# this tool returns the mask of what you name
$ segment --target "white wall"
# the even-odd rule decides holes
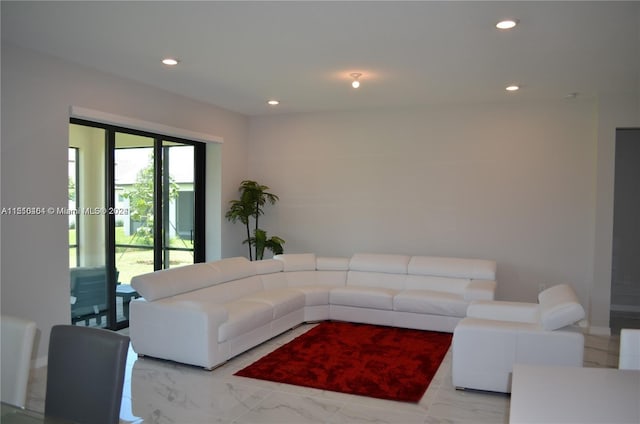
[[[640,115],[637,92],[627,103],[615,100],[473,106],[279,116],[252,119],[160,90],[2,44],[1,207],[36,206],[66,206],[69,105],[73,105],[220,136],[225,144],[207,146],[207,260],[245,254],[243,226],[226,222],[223,217],[228,201],[236,197],[240,181],[249,177],[271,186],[282,202],[267,211],[263,228],[286,239],[285,252],[316,252],[323,255],[348,255],[360,251],[370,251],[496,258],[499,264],[499,298],[533,300],[539,284],[572,281],[597,325],[608,325],[608,300],[610,285],[610,245],[613,130],[618,126],[638,126]],[[69,322],[67,216],[17,217],[1,216],[1,312],[36,320],[39,331],[35,357],[43,363],[51,325]]]
[[[285,252],[316,252],[323,255],[350,255],[356,252],[381,252],[490,258],[498,261],[498,299],[534,301],[541,284],[572,283],[585,305],[590,305],[594,270],[598,126],[596,100],[560,100],[546,103],[513,103],[340,113],[309,114],[256,118],[251,121],[249,160],[249,176],[270,187],[282,200],[266,212],[263,227],[271,234],[276,234],[286,239]]]
[[[106,132],[104,129],[78,125],[69,125],[69,146],[78,148],[78,163],[82,165],[79,170],[79,179],[82,183],[76,185],[78,192],[76,208],[106,207],[106,185],[105,168],[106,146],[104,141]],[[78,266],[104,266],[106,255],[105,249],[106,243],[106,236],[104,215],[84,215],[80,214],[76,216],[78,227],[82,229],[78,233]]]
[[[218,136],[224,139],[224,145],[208,145],[207,206],[207,259],[243,254],[242,246],[234,244],[241,229],[220,219],[227,202],[236,196],[237,184],[246,177],[248,119],[244,116],[130,81],[104,74],[15,47],[2,44],[1,207],[40,206],[66,207],[67,201],[67,161],[69,106],[73,105]],[[67,216],[8,216],[4,215],[1,222],[1,305],[3,314],[10,314],[35,320],[39,331],[35,356],[39,365],[46,359],[50,327],[55,324],[70,323]],[[222,185],[221,194],[215,187]],[[215,165],[223,162],[222,168]],[[226,238],[234,242],[225,243]]]

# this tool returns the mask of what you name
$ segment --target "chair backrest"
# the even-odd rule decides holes
[[[3,402],[21,407],[25,407],[32,352],[36,329],[36,322],[10,316],[4,315],[0,317],[1,329],[1,398]]]
[[[633,369],[640,370],[640,329],[621,329],[620,336],[619,369]]]
[[[52,328],[49,346],[47,376],[47,387],[45,401],[45,415],[72,421],[81,424],[118,424],[121,404],[127,353],[129,344],[129,337],[104,329],[67,325],[57,325]]]
[[[98,313],[107,309],[107,270],[103,265],[98,267],[84,267],[74,268],[70,270],[71,295],[75,297],[75,302],[71,305],[72,318],[81,317],[87,315],[93,315]]]

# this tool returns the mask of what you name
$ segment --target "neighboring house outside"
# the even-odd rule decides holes
[[[171,153],[171,159],[169,167],[169,175],[178,188],[178,196],[170,200],[169,209],[169,238],[179,237],[188,240],[193,240],[194,210],[194,195],[193,152],[191,148],[172,148]],[[124,235],[132,236],[143,223],[134,219],[131,213],[130,200],[123,195],[130,191],[136,182],[139,174],[149,163],[150,159],[148,147],[143,149],[125,149],[117,150],[116,157],[116,179],[115,184],[116,188],[115,205],[116,209],[129,211],[129,214],[116,217],[116,226],[124,226]]]

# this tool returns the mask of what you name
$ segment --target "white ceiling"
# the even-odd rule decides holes
[[[1,2],[2,40],[154,86],[248,115],[477,102],[511,101],[515,99],[561,99],[574,91],[585,97],[638,90],[640,71],[640,2],[481,2],[404,2],[326,1],[304,2],[180,2]],[[521,24],[509,32],[495,29],[495,22],[506,17],[517,17]],[[361,89],[351,89],[349,73],[363,72]],[[165,56],[176,56],[182,62],[171,70],[159,62]],[[506,93],[504,87],[513,81],[523,87],[518,93]],[[282,104],[275,108],[265,105],[268,98],[278,98]]]

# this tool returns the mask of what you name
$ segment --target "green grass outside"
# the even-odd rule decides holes
[[[116,248],[116,267],[119,273],[119,283],[128,284],[133,276],[153,271],[153,251],[150,245],[148,249],[142,248],[126,248],[120,247]],[[169,251],[169,261],[170,267],[174,267],[181,266],[193,263],[193,251],[172,251]],[[132,236],[125,236],[123,227],[116,227],[116,244],[130,244],[141,245],[146,244],[134,239]],[[177,238],[173,238],[170,243],[170,247],[176,247],[193,249],[193,243],[189,240],[184,240]],[[76,249],[70,249],[70,267],[75,266]],[[69,243],[75,243],[76,229],[69,229]]]

